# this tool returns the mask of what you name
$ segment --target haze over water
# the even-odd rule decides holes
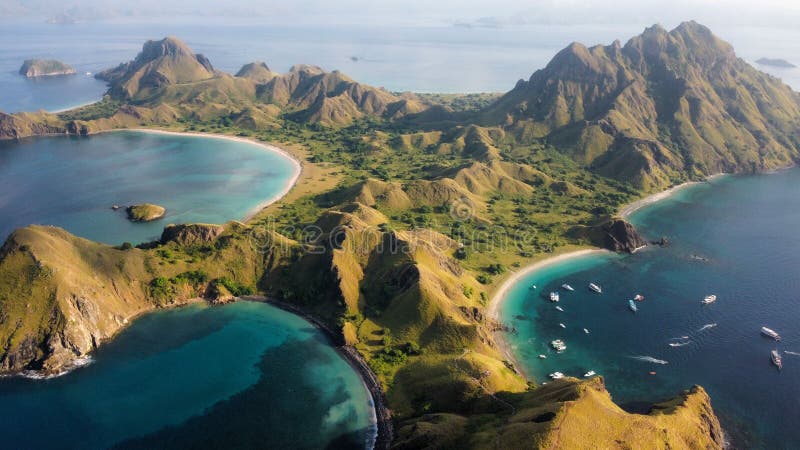
[[[556,53],[575,40],[590,46],[597,44],[607,45],[619,38],[623,43],[654,23],[633,21],[619,25],[585,24],[578,25],[458,26],[446,23],[420,26],[378,25],[371,23],[344,26],[335,24],[287,25],[265,24],[255,20],[225,18],[170,19],[120,19],[64,25],[45,24],[42,18],[0,19],[0,60],[0,110],[8,112],[39,110],[58,110],[99,100],[106,88],[105,84],[85,74],[98,72],[134,58],[146,40],[175,35],[188,43],[196,52],[205,54],[215,67],[234,74],[243,64],[257,60],[265,61],[273,71],[286,72],[292,65],[301,63],[318,65],[327,70],[338,69],[358,81],[396,91],[463,93],[468,92],[507,92],[521,78],[527,79],[536,70],[544,67]],[[782,58],[800,65],[800,31],[783,28],[737,27],[707,23],[718,36],[731,42],[739,56],[751,62],[763,57]],[[16,74],[23,61],[34,57],[56,58],[74,66],[80,74],[73,76],[31,80]],[[760,69],[779,77],[796,89],[800,89],[800,69],[785,69],[755,65]],[[669,29],[677,23],[663,23]]]
[[[740,448],[789,448],[800,439],[800,357],[783,351],[800,352],[800,298],[800,236],[796,232],[800,224],[800,170],[794,169],[770,175],[727,177],[679,191],[676,196],[636,212],[631,219],[649,240],[667,236],[671,242],[668,248],[651,248],[631,256],[604,255],[584,257],[549,267],[526,276],[511,291],[502,311],[503,320],[519,331],[507,337],[525,371],[541,382],[554,370],[579,378],[590,369],[604,376],[615,401],[638,409],[642,403],[666,399],[697,383],[706,388],[724,427]],[[559,288],[564,312],[559,312],[543,295]],[[766,325],[778,331],[784,339],[778,343],[759,335],[759,329]],[[770,363],[769,354],[773,348],[782,352],[785,367],[780,372]],[[548,349],[550,340],[564,338],[569,349],[560,355]],[[626,304],[637,292],[647,297],[634,315]],[[587,282],[597,281],[605,292],[600,296],[587,291]],[[715,304],[703,305],[699,302],[709,293],[719,296]],[[565,281],[577,289],[573,294],[560,288]],[[669,362],[661,365],[636,357],[649,357]],[[675,342],[688,342],[686,346],[670,347]],[[537,359],[540,352],[549,356],[546,360]],[[535,282],[539,290],[528,289]]]

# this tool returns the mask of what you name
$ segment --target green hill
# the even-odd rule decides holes
[[[534,73],[529,80],[519,82],[515,88],[482,112],[481,121],[490,124],[500,124],[521,140],[546,139],[598,173],[634,183],[645,190],[655,190],[688,178],[692,179],[720,172],[747,172],[787,166],[800,157],[800,96],[777,79],[758,71],[736,56],[731,46],[713,35],[707,28],[694,22],[687,22],[668,32],[656,24],[622,46],[618,41],[608,46],[586,47],[575,42],[557,54],[545,68]]]

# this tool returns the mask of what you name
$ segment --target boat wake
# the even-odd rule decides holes
[[[677,342],[669,343],[669,346],[674,347],[681,347],[687,345],[691,343],[691,341],[686,341],[684,342]]]
[[[670,338],[670,340],[684,340],[689,339],[689,336],[687,335],[685,336],[683,336]]]
[[[701,332],[708,329],[713,328],[717,326],[717,323],[713,323],[704,325],[699,329],[698,328],[698,332]]]
[[[789,355],[800,356],[800,352],[786,351],[784,351],[784,353]]]
[[[635,359],[641,361],[648,362],[665,365],[668,364],[668,361],[655,358],[656,357],[648,356],[632,356],[629,358]]]

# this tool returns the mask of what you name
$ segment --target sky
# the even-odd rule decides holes
[[[451,25],[479,27],[502,27],[541,24],[578,25],[582,24],[659,23],[670,26],[692,19],[708,24],[795,27],[800,19],[800,3],[796,0],[607,0],[391,0],[241,0],[235,1],[187,0],[0,0],[0,16],[32,16],[51,17],[63,11],[79,19],[97,20],[124,17],[161,18],[174,18],[178,15],[216,17],[244,17],[269,23],[312,25],[321,23],[339,25],[357,24],[390,25]]]

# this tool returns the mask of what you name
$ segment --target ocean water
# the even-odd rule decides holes
[[[501,312],[504,321],[518,330],[507,338],[524,371],[540,382],[547,381],[547,374],[557,370],[578,378],[591,369],[604,376],[615,401],[636,412],[646,403],[666,399],[697,383],[706,388],[729,436],[739,448],[795,449],[800,437],[800,341],[800,234],[800,170],[792,169],[768,175],[730,176],[680,190],[675,196],[635,212],[631,219],[649,240],[667,236],[672,243],[666,248],[652,247],[631,256],[600,254],[569,260],[530,274],[511,289]],[[542,295],[555,288],[560,290],[562,313]],[[778,343],[760,335],[762,325],[778,330],[784,340]],[[563,338],[569,349],[559,355],[548,348],[550,340]],[[780,372],[770,362],[770,350],[779,349],[785,366]],[[646,297],[635,314],[629,310],[627,301],[639,292]],[[586,289],[591,280],[600,284],[605,292],[600,296]],[[706,306],[699,302],[708,294],[717,294],[717,302]],[[566,281],[577,290],[569,293],[558,287]],[[540,352],[549,356],[544,360],[537,359]],[[686,343],[672,348],[669,343]],[[539,290],[529,289],[534,282]]]
[[[20,141],[0,141],[0,178],[4,187],[0,190],[0,233],[3,240],[16,228],[32,224],[57,225],[79,236],[116,245],[125,241],[136,243],[157,239],[167,223],[223,223],[229,220],[240,220],[260,204],[282,192],[297,169],[287,157],[254,144],[216,138],[123,131],[84,137],[53,137],[25,139]],[[137,203],[153,203],[165,206],[167,213],[163,219],[147,223],[131,223],[123,210],[112,211],[111,205],[128,205]]]
[[[281,72],[298,63],[314,64],[329,70],[338,69],[359,81],[397,91],[464,93],[469,92],[504,92],[512,89],[518,79],[527,79],[536,70],[544,67],[557,52],[575,40],[590,45],[609,44],[617,38],[624,42],[652,23],[628,23],[617,25],[533,25],[492,28],[477,27],[469,28],[446,24],[421,26],[380,26],[369,24],[354,26],[329,25],[313,26],[263,24],[257,21],[225,18],[187,19],[109,20],[66,25],[45,24],[43,19],[6,19],[0,19],[0,110],[11,112],[43,109],[54,111],[99,100],[106,88],[104,84],[84,74],[97,72],[134,58],[146,40],[173,35],[185,40],[195,51],[207,55],[217,68],[234,74],[244,63],[262,59],[274,70]],[[800,65],[800,30],[776,28],[734,27],[727,24],[707,23],[716,34],[732,43],[741,57],[751,62],[762,57],[783,58]],[[75,67],[79,75],[37,80],[29,80],[17,74],[23,60],[35,57],[59,59]],[[781,78],[796,89],[800,88],[800,70],[756,66]],[[678,24],[663,24],[670,29]]]
[[[262,303],[241,302],[219,307],[197,305],[149,314],[139,319],[96,353],[92,363],[61,377],[44,380],[9,378],[0,380],[0,429],[4,448],[167,448],[326,448],[364,448],[375,436],[370,396],[357,375],[317,329],[299,317]]]

